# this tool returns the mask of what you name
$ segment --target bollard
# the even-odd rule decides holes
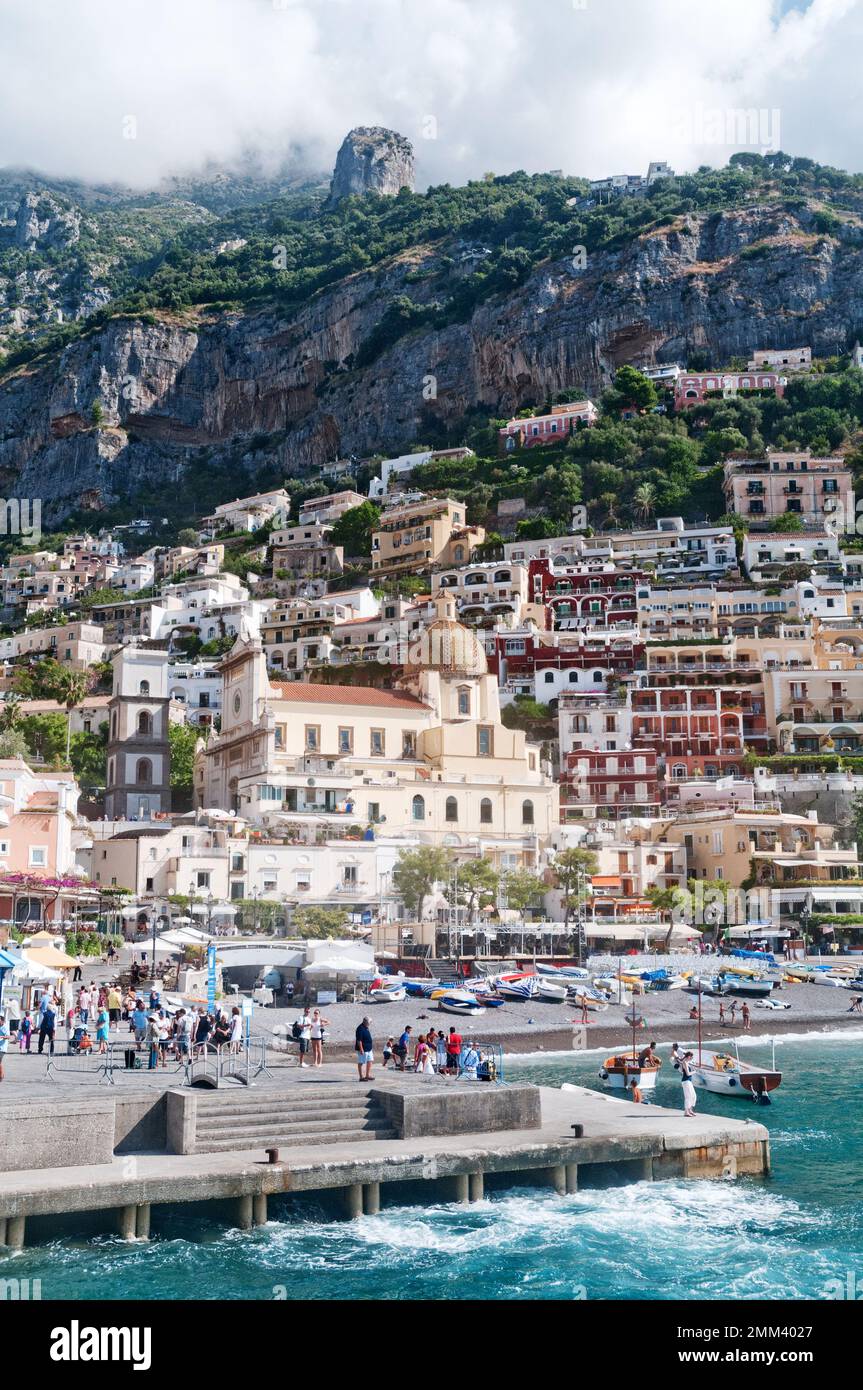
[[[267,1148],[265,1151],[267,1158],[269,1164],[275,1164],[279,1162],[279,1148]]]
[[[577,1139],[584,1137],[584,1124],[576,1123],[571,1126],[573,1133],[573,1137]]]

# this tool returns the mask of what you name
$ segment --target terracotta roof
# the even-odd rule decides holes
[[[49,791],[41,791],[33,793],[28,799],[26,809],[49,808],[57,807],[58,802],[58,793]]]
[[[410,709],[418,712],[430,708],[416,697],[401,692],[362,686],[336,686],[305,682],[271,682],[281,700],[332,705],[357,705],[370,707]]]

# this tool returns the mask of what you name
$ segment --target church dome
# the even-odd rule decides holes
[[[455,617],[455,605],[451,597],[440,595],[435,603],[439,616],[411,638],[406,666],[412,670],[435,670],[446,676],[477,677],[487,674],[487,662],[484,647],[472,630],[459,623]]]

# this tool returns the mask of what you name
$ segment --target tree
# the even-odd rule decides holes
[[[435,883],[448,878],[451,860],[449,853],[445,849],[430,846],[411,851],[402,851],[393,870],[393,885],[408,911],[415,914],[417,921],[421,922],[425,900],[432,893]]]
[[[54,699],[66,708],[66,762],[69,763],[71,740],[71,714],[73,709],[80,704],[91,687],[92,678],[89,672],[77,671],[62,665],[53,658],[39,664],[41,669],[39,676],[43,698]]]
[[[318,906],[302,906],[293,913],[291,927],[293,934],[308,939],[322,939],[345,936],[348,925],[348,917],[343,909]]]
[[[106,778],[108,723],[104,721],[97,732],[79,732],[72,735],[70,758],[73,772],[80,785],[85,788],[100,788],[105,786]]]
[[[199,546],[198,532],[194,529],[190,528],[182,528],[177,535],[177,542],[178,546],[192,548]]]
[[[636,409],[640,411],[652,409],[657,403],[657,393],[653,382],[632,366],[627,365],[620,368],[615,374],[613,390],[608,393],[603,404],[612,409]]]
[[[633,503],[636,516],[642,521],[646,521],[655,512],[656,488],[652,483],[644,482],[633,493]]]
[[[330,538],[330,544],[343,546],[345,555],[349,557],[371,555],[373,531],[377,529],[380,519],[380,511],[371,501],[365,501],[343,513],[334,524]]]
[[[104,412],[100,402],[95,399],[91,406],[90,417],[92,424],[98,428],[104,421]]]
[[[519,914],[524,931],[526,910],[546,891],[542,878],[528,870],[514,870],[506,875],[503,882],[508,906]]]
[[[24,716],[17,727],[25,739],[32,759],[45,764],[54,764],[63,760],[66,749],[68,728],[68,720],[60,712]]]
[[[0,731],[8,732],[14,729],[20,722],[20,696],[13,692],[4,699],[0,705]]]
[[[782,515],[773,518],[768,522],[767,531],[775,533],[801,533],[804,529],[804,523],[800,513],[787,512]]]
[[[499,881],[499,874],[490,860],[483,858],[469,860],[458,865],[455,894],[457,904],[466,903],[468,921],[472,922],[476,911],[484,899],[494,900]]]
[[[557,886],[563,894],[565,912],[564,926],[567,931],[573,900],[577,908],[581,895],[582,887],[586,878],[598,871],[598,862],[596,854],[591,851],[577,847],[560,851],[555,857],[552,866]]]
[[[170,723],[169,728],[170,766],[170,783],[172,788],[192,789],[195,749],[200,732],[194,725]]]
[[[646,897],[651,904],[662,916],[667,918],[669,925],[664,944],[664,949],[667,954],[670,950],[674,923],[672,913],[677,904],[677,889],[669,888],[661,889],[654,886],[647,889]]]
[[[24,735],[19,729],[11,729],[0,732],[0,758],[21,758],[28,760],[30,755]]]

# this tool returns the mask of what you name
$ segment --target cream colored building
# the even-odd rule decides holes
[[[723,489],[728,510],[749,518],[752,522],[767,521],[791,512],[812,524],[820,524],[839,498],[845,498],[853,489],[852,474],[841,457],[815,457],[808,451],[770,452],[765,459],[729,459],[724,466]]]
[[[301,683],[271,684],[259,641],[241,638],[222,665],[225,683],[221,732],[199,751],[194,774],[197,805],[235,810],[255,824],[383,827],[383,834],[415,834],[420,841],[485,853],[502,863],[535,863],[558,818],[558,789],[541,765],[539,749],[501,723],[496,679],[487,673],[485,653],[473,633],[455,621],[453,599],[442,594],[435,603],[439,616],[413,643],[403,675],[392,690]]]
[[[385,508],[372,539],[372,569],[379,576],[413,573],[439,563],[458,565],[469,561],[472,548],[483,541],[485,533],[481,527],[467,527],[465,503],[412,493],[405,501]]]

